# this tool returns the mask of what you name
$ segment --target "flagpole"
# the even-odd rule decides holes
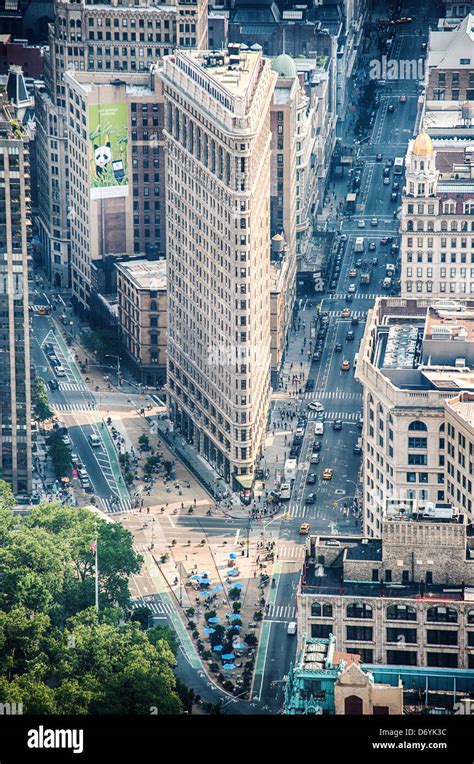
[[[97,532],[97,528],[95,531],[95,590],[95,605],[97,613],[99,612],[99,597],[98,574],[98,553]]]

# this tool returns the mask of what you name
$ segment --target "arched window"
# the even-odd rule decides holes
[[[378,406],[378,411],[379,415],[383,416],[384,412],[383,406],[379,403]]]
[[[152,300],[150,303],[149,309],[152,311],[156,311],[157,309],[157,302]]]
[[[442,606],[436,606],[428,609],[427,614],[427,621],[432,622],[457,623],[457,612],[454,608]]]
[[[469,624],[473,624],[474,626],[474,609],[473,611],[472,609],[468,611],[467,616],[467,623]]]
[[[445,431],[445,423],[442,423],[439,428],[439,432],[442,433],[446,432]]]
[[[365,618],[369,619],[372,618],[372,608],[368,605],[364,603],[353,603],[348,605],[346,611],[346,616],[349,618]]]
[[[332,617],[333,613],[332,605],[324,603],[322,604],[318,602],[314,602],[311,606],[311,616],[316,617],[325,617],[327,618]]]
[[[398,604],[394,604],[387,607],[386,614],[386,618],[392,620],[404,620],[415,621],[417,620],[417,616],[415,608],[410,606]]]
[[[427,431],[427,426],[424,422],[417,420],[415,420],[409,424],[408,430],[411,431]]]

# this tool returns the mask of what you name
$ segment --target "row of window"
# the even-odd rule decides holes
[[[428,608],[425,619],[429,622],[458,623],[458,613],[455,608],[443,606],[436,606]],[[413,606],[398,604],[391,604],[386,609],[386,619],[391,620],[398,620],[417,621],[417,611]],[[373,610],[371,606],[363,602],[347,604],[346,611],[346,618],[352,618],[369,619],[373,618]],[[311,616],[329,618],[333,617],[333,606],[329,603],[312,602],[311,607]],[[468,625],[474,625],[474,609],[468,611],[466,618]]]

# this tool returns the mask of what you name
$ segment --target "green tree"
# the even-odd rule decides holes
[[[65,444],[60,433],[56,430],[53,430],[49,435],[46,442],[49,450],[49,454],[52,460],[55,473],[58,479],[65,477],[72,467],[71,454],[71,450],[69,446]]]
[[[41,377],[36,377],[33,387],[32,394],[32,400],[36,419],[41,422],[50,419],[55,415],[49,404],[46,385],[44,381]]]

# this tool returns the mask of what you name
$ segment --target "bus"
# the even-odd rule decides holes
[[[396,157],[394,161],[394,174],[395,176],[399,176],[403,174],[404,164],[404,158],[402,157]]]

